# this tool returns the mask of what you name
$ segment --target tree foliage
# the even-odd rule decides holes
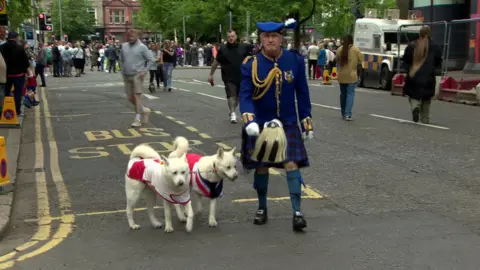
[[[10,0],[7,5],[8,19],[9,19],[10,29],[17,31],[18,31],[21,26],[21,24],[25,22],[25,20],[32,18],[32,12],[31,14],[32,6],[32,1],[30,0]]]
[[[63,34],[67,34],[70,38],[70,40],[74,39],[75,40],[80,39],[84,36],[93,33],[94,31],[95,18],[88,13],[87,10],[92,8],[92,4],[88,1],[72,0],[61,0],[62,26]],[[53,1],[51,9],[52,11],[52,19],[54,30],[56,35],[60,35],[60,22],[58,1]]]
[[[236,30],[239,36],[245,36],[247,28],[252,32],[256,29],[255,21],[276,21],[283,20],[290,12],[299,11],[302,19],[308,15],[312,8],[312,0],[266,0],[262,1],[252,0],[141,0],[142,8],[139,21],[144,29],[157,32],[162,31],[166,37],[172,38],[173,29],[176,29],[179,40],[183,40],[183,20],[185,16],[185,25],[186,35],[197,40],[207,41],[218,40],[219,36],[220,24],[224,34],[229,27],[229,11],[232,11],[232,28]],[[352,3],[348,0],[316,0],[315,18],[317,29],[327,36],[340,36],[349,32],[354,22],[354,17],[352,13]],[[365,7],[375,7],[382,13],[385,9],[395,7],[395,0],[384,0],[380,3],[376,0],[363,0],[362,12]],[[250,24],[247,26],[247,14],[250,14]]]

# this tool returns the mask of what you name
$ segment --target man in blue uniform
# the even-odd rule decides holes
[[[268,219],[267,210],[267,194],[269,178],[268,167],[285,168],[293,212],[293,227],[294,231],[300,231],[308,225],[301,210],[301,187],[303,181],[299,168],[310,166],[303,140],[313,138],[313,128],[311,116],[311,105],[304,61],[303,57],[296,52],[282,49],[283,33],[285,28],[295,28],[296,20],[290,19],[284,23],[268,22],[258,22],[257,26],[260,33],[262,47],[259,53],[244,60],[242,67],[242,80],[240,90],[240,110],[244,124],[242,135],[242,164],[247,169],[255,169],[254,180],[254,187],[257,191],[259,207],[254,217],[254,224],[261,225],[266,223]],[[265,124],[273,121],[280,121],[286,136],[286,159],[282,162],[260,162],[258,158],[251,154],[260,152],[255,150],[256,141]],[[298,118],[300,122],[301,132],[297,120],[296,99],[298,107]]]

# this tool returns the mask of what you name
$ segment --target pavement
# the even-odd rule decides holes
[[[90,72],[82,78],[47,78],[48,88],[38,93],[42,105],[28,111],[24,120],[13,208],[9,229],[0,242],[0,269],[293,269],[479,269],[480,235],[480,168],[480,127],[479,108],[437,101],[432,104],[432,125],[411,123],[407,99],[378,90],[357,88],[353,122],[342,121],[338,106],[338,85],[323,86],[317,81],[309,81],[316,138],[306,143],[312,165],[302,171],[307,187],[303,192],[302,206],[308,222],[306,233],[292,233],[290,201],[282,171],[271,171],[269,195],[269,223],[264,226],[253,226],[252,219],[256,206],[251,174],[240,169],[240,179],[226,183],[224,196],[219,200],[217,212],[218,228],[209,228],[206,212],[196,216],[193,233],[186,233],[183,225],[174,219],[175,233],[167,234],[161,229],[151,228],[144,208],[138,208],[134,218],[143,229],[130,232],[125,216],[124,173],[130,151],[138,143],[148,143],[162,154],[171,151],[173,137],[182,135],[190,139],[194,151],[203,154],[213,154],[218,147],[240,147],[240,125],[229,124],[222,83],[217,72],[215,88],[206,83],[207,70],[174,70],[174,91],[143,95],[143,100],[153,111],[148,125],[137,130],[130,127],[134,114],[125,97],[121,75],[101,72]],[[156,209],[156,215],[163,221],[163,209]]]

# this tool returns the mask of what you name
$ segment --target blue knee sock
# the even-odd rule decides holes
[[[299,170],[295,170],[293,171],[289,171],[285,174],[287,174],[287,181],[290,195],[293,213],[295,214],[296,211],[301,211],[301,186],[303,182],[303,180]]]
[[[259,209],[266,209],[267,207],[267,196],[268,186],[269,174],[259,174],[255,173],[254,176],[254,188],[257,192],[258,197]]]

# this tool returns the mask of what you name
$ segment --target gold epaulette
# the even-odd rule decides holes
[[[246,56],[248,57],[244,57],[246,58],[244,59],[242,64],[246,64],[252,57],[253,56]]]

